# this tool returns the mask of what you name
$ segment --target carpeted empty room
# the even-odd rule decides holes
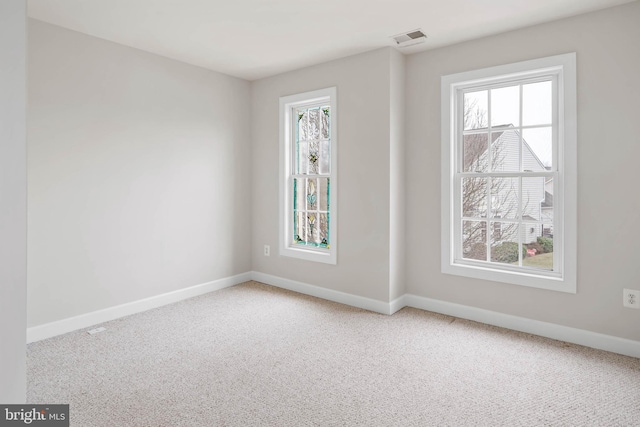
[[[81,330],[28,345],[28,402],[70,402],[72,426],[238,426],[257,425],[290,426],[310,425],[331,426],[357,425],[370,426],[636,426],[640,419],[640,359],[629,357],[410,308],[388,316],[327,301],[254,282],[246,283],[103,324],[105,332],[91,335]]]
[[[640,155],[640,0],[341,0],[337,1],[263,0],[0,0],[0,426],[120,427],[315,426],[517,426],[640,427],[640,192],[637,187]]]

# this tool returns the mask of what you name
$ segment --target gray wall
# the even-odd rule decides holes
[[[640,156],[640,87],[638,76],[640,65],[640,2],[636,2],[618,7],[409,56],[407,60],[407,195],[407,257],[407,291],[413,294],[640,341],[640,311],[622,308],[622,288],[640,288],[640,265],[638,261],[640,197],[635,186]],[[440,76],[448,74],[574,51],[577,52],[578,111],[578,291],[575,295],[440,274]]]
[[[14,403],[24,403],[26,398],[26,355],[25,351],[26,333],[26,84],[27,33],[26,2],[22,0],[5,0],[0,3],[0,177],[0,303],[0,402],[5,404]]]
[[[390,215],[390,261],[389,302],[405,294],[406,273],[405,235],[406,231],[405,206],[406,202],[405,185],[406,178],[405,151],[405,86],[406,63],[405,56],[396,50],[391,50],[390,73],[390,145],[389,153],[390,165],[390,197],[389,201]]]
[[[30,20],[29,122],[29,326],[37,325],[252,270],[382,301],[389,301],[408,293],[640,341],[640,311],[622,308],[622,287],[639,288],[640,264],[636,259],[640,232],[636,225],[640,202],[633,187],[640,153],[638,112],[640,55],[640,2],[405,57],[385,48],[252,82],[247,82]],[[440,274],[440,77],[447,74],[574,51],[578,58],[578,293],[574,295]],[[279,97],[331,86],[338,88],[339,213],[337,266],[278,256]],[[261,254],[264,243],[272,246],[270,258]]]
[[[382,301],[390,301],[390,266],[391,214],[389,205],[392,192],[390,186],[391,160],[391,104],[392,78],[404,79],[402,58],[389,47],[252,82],[253,217],[252,226],[252,262],[253,270]],[[279,97],[332,86],[337,86],[339,172],[337,177],[339,189],[337,210],[339,214],[337,252],[338,256],[337,265],[326,265],[277,255],[278,237],[279,112],[278,105]],[[263,244],[269,244],[274,249],[270,258],[262,255]],[[393,124],[394,139],[399,133],[397,119]],[[395,92],[394,97],[402,96]],[[395,270],[394,275],[402,274]]]
[[[28,326],[34,326],[250,271],[250,201],[251,170],[249,110],[250,86],[248,82],[36,21],[29,20],[28,201]]]

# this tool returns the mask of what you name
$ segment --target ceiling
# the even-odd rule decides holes
[[[121,44],[245,79],[252,80],[394,44],[390,36],[419,28],[428,36],[426,43],[400,50],[406,53],[412,53],[630,2],[629,0],[312,0],[28,0],[28,13],[30,17]]]

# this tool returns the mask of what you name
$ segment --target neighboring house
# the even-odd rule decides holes
[[[548,220],[550,224],[532,224],[527,226],[523,232],[523,243],[535,242],[538,237],[545,235],[552,235],[553,231],[552,223],[553,213],[553,180],[545,177],[523,178],[522,187],[522,202],[523,220],[542,221]],[[519,170],[519,153],[520,133],[511,125],[506,125],[493,128],[506,130],[492,133],[492,150],[498,158],[493,162],[495,171],[512,171]],[[509,195],[512,190],[510,185],[505,185],[497,190],[498,196],[493,198],[498,200],[497,212],[494,208],[495,216],[508,216],[510,211],[517,211],[517,198]],[[522,138],[522,167],[523,171],[541,172],[549,169],[535,153],[531,146]],[[505,210],[501,215],[500,209]]]
[[[539,236],[553,236],[553,179],[546,177],[522,177],[522,212],[524,221],[548,221],[548,224],[531,223],[526,224],[522,232],[522,243],[534,243]],[[512,172],[520,170],[520,157],[519,145],[521,140],[519,131],[510,125],[492,127],[491,148],[491,170],[501,172]],[[491,208],[493,218],[516,218],[518,209],[518,178],[509,177],[500,179],[493,178],[491,192]],[[472,137],[465,141],[465,171],[483,171],[487,169],[488,165],[486,146],[486,139],[482,139],[483,134],[479,132],[479,138]],[[486,217],[485,187],[472,180],[464,191],[469,197],[462,209],[470,216]],[[538,172],[550,170],[535,153],[528,142],[522,138],[522,167],[524,171]],[[494,221],[492,228],[493,241],[518,241],[513,223]],[[482,236],[487,236],[483,224]]]

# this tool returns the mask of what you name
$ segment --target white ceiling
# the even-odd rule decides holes
[[[400,50],[410,53],[442,46],[625,3],[631,0],[242,0],[28,0],[28,12],[30,17],[104,39],[249,80],[256,79],[393,44],[389,36],[420,28],[428,35],[426,43]]]

